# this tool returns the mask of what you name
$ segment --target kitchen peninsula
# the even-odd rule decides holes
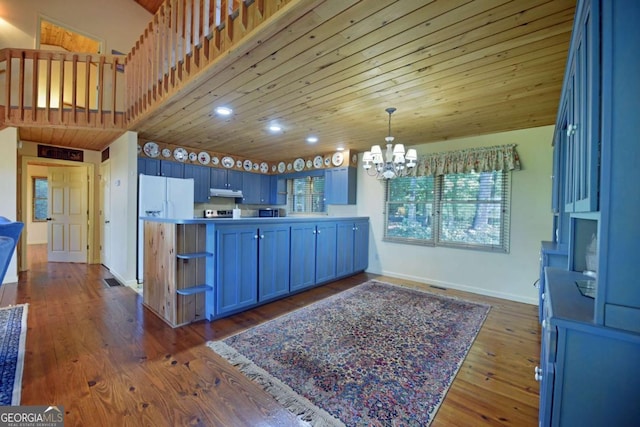
[[[368,263],[369,217],[300,217],[220,219],[169,219],[153,217],[140,217],[144,222],[144,270],[143,301],[145,305],[170,325],[174,327],[205,319],[211,320],[227,316],[339,278],[348,276],[366,270]]]

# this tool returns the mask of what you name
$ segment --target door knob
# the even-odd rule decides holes
[[[47,221],[51,221],[54,219],[50,217],[47,217],[46,219]]]

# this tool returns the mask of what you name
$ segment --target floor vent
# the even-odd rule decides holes
[[[117,279],[113,278],[107,278],[103,280],[105,281],[105,282],[109,287],[120,286],[121,286],[121,284]]]

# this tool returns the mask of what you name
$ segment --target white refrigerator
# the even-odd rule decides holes
[[[147,175],[140,174],[139,179],[139,185],[138,190],[139,194],[138,207],[139,217],[155,217],[177,219],[190,219],[194,217],[194,180]],[[144,257],[144,222],[139,219],[138,228],[137,281],[143,283]]]

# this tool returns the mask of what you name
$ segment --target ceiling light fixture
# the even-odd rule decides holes
[[[375,176],[379,179],[392,179],[401,176],[405,176],[410,170],[416,166],[417,157],[417,153],[415,149],[410,149],[405,153],[404,144],[399,144],[393,145],[394,138],[391,134],[391,115],[397,110],[392,107],[385,109],[389,116],[388,135],[385,139],[386,143],[386,150],[384,159],[380,145],[375,145],[371,147],[371,151],[364,151],[362,161],[363,167],[370,176]]]
[[[282,127],[276,124],[272,124],[274,125],[270,125],[268,129],[269,129],[270,132],[275,133],[280,132],[282,131]]]
[[[215,113],[222,116],[228,116],[232,114],[233,112],[234,111],[230,108],[226,107],[219,107],[215,108]]]
[[[318,142],[318,138],[314,136],[308,136],[306,140],[308,143],[313,144]]]

